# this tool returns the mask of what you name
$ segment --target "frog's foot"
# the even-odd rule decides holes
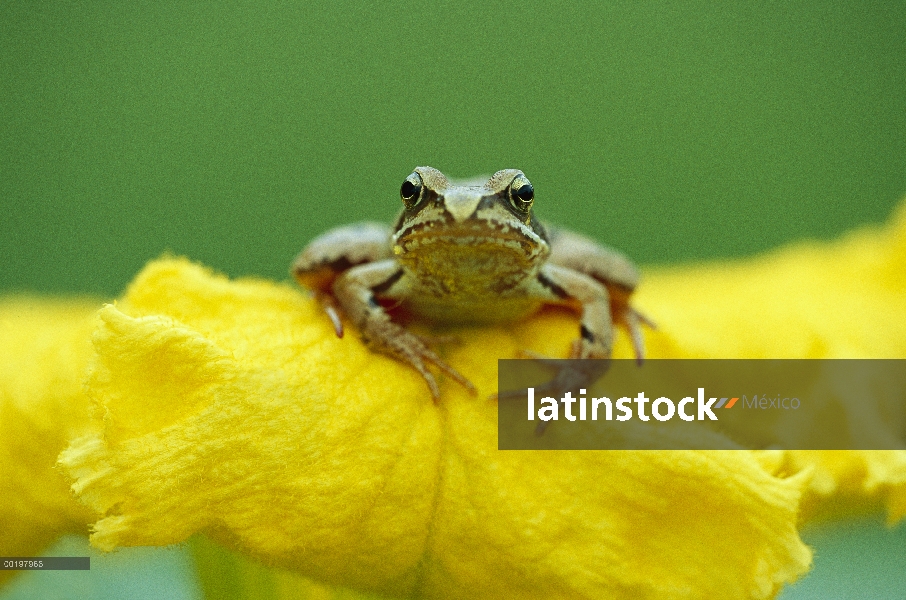
[[[432,364],[448,376],[467,389],[470,395],[476,395],[477,391],[473,384],[466,378],[440,358],[435,352],[419,341],[419,348],[409,348],[403,356],[397,355],[413,366],[423,376],[431,392],[435,404],[439,402],[440,396],[439,388],[433,375],[426,367],[426,363]]]
[[[656,324],[644,315],[628,305],[625,311],[621,316],[620,321],[627,330],[630,336],[637,364],[642,365],[645,355],[644,339],[641,327],[645,326],[651,329],[657,329]]]
[[[576,392],[589,388],[592,384],[603,376],[609,368],[609,359],[601,358],[594,360],[583,360],[579,361],[560,359],[555,359],[527,350],[523,350],[519,352],[520,357],[529,358],[540,365],[553,369],[555,373],[552,379],[534,389],[538,397],[546,397],[561,398],[567,391]],[[515,399],[523,399],[525,395],[525,389],[502,392],[494,395],[492,399],[502,400]],[[582,351],[582,344],[578,340],[573,343],[572,358],[578,358]],[[535,430],[535,435],[539,436],[543,434],[549,423],[548,421],[539,421]]]
[[[426,342],[432,342],[431,338],[425,339],[406,330],[402,327],[388,320],[375,320],[370,322],[363,334],[366,342],[375,349],[390,355],[410,365],[418,371],[426,381],[435,404],[440,400],[440,392],[435,378],[427,366],[431,364],[464,387],[474,396],[477,392],[473,384],[444,361],[429,347]]]

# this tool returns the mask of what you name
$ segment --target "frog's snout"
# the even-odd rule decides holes
[[[474,214],[484,196],[480,189],[462,188],[448,191],[444,198],[444,203],[446,211],[452,216],[457,223],[463,222]]]

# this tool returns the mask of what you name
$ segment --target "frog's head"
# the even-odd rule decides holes
[[[433,246],[442,251],[496,252],[502,257],[507,256],[528,265],[540,264],[550,254],[546,232],[533,213],[534,188],[522,171],[514,169],[500,170],[487,180],[483,179],[459,182],[450,181],[442,172],[430,167],[417,167],[403,182],[399,193],[405,207],[395,226],[393,236],[393,251],[400,259],[409,254],[421,255],[426,252],[426,246]]]

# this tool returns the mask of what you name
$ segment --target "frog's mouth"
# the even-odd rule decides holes
[[[450,223],[438,226],[425,223],[415,224],[403,230],[394,239],[393,252],[400,257],[410,253],[447,252],[459,254],[463,252],[473,253],[500,252],[510,255],[516,255],[523,260],[530,261],[543,256],[548,245],[534,232],[527,227],[516,227],[512,223],[498,224],[481,220],[470,220],[459,223]]]

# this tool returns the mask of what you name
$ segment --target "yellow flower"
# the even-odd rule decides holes
[[[105,550],[125,545],[168,545],[203,530],[222,542],[320,580],[365,590],[446,598],[584,596],[647,593],[679,598],[691,591],[735,597],[765,596],[806,569],[810,555],[796,535],[795,521],[802,478],[776,478],[750,453],[509,453],[496,451],[496,403],[486,399],[496,386],[496,361],[481,348],[498,347],[511,354],[535,340],[559,335],[565,349],[575,328],[573,316],[546,314],[515,334],[504,328],[470,330],[448,358],[482,390],[478,399],[446,381],[441,404],[433,404],[419,375],[395,360],[374,354],[353,338],[338,340],[316,304],[291,286],[251,280],[231,282],[185,260],[169,259],[151,264],[134,282],[120,305],[102,308],[94,342],[97,356],[87,387],[104,421],[103,432],[77,440],[61,460],[77,479],[73,489],[100,514],[91,542]]]
[[[34,556],[64,532],[82,532],[92,517],[92,512],[71,497],[68,482],[53,469],[59,453],[73,437],[88,434],[87,398],[82,391],[81,384],[91,351],[89,337],[95,323],[96,302],[89,300],[49,300],[20,296],[0,300],[0,556]],[[9,578],[15,571],[0,571],[0,582]]]
[[[902,202],[886,227],[865,227],[834,243],[804,242],[756,258],[693,268],[679,267],[652,273],[640,290],[638,302],[664,326],[647,340],[654,357],[746,358],[906,358],[906,202]],[[906,452],[890,451],[794,451],[784,453],[782,470],[793,473],[811,469],[806,509],[813,510],[817,501],[830,498],[835,502],[866,495],[885,501],[891,525],[906,514]],[[906,414],[889,424],[896,439],[906,440]]]
[[[339,341],[315,302],[293,286],[258,280],[230,281],[186,260],[167,258],[148,264],[119,303],[101,308],[90,351],[77,334],[56,342],[72,356],[67,392],[58,396],[35,383],[54,369],[51,359],[38,358],[14,368],[28,384],[17,402],[39,415],[53,405],[91,403],[91,420],[66,413],[57,439],[75,438],[59,459],[80,499],[97,514],[91,541],[100,548],[173,544],[201,531],[228,547],[326,583],[394,595],[453,598],[700,598],[767,598],[809,569],[810,553],[796,533],[803,493],[812,504],[847,493],[883,499],[892,521],[902,516],[906,505],[906,453],[710,452],[497,452],[495,403],[485,398],[496,388],[496,360],[526,348],[548,355],[563,355],[575,331],[575,316],[549,310],[515,327],[481,327],[458,331],[462,344],[446,348],[446,359],[480,388],[473,398],[454,383],[441,380],[442,400],[435,406],[419,374],[392,359],[370,352],[353,335]],[[636,303],[661,326],[647,337],[652,357],[906,357],[906,205],[891,226],[858,232],[835,244],[804,244],[752,260],[648,272]],[[29,327],[12,308],[2,312],[13,340],[30,349]],[[55,499],[58,475],[37,462],[27,467]],[[84,397],[72,386],[93,351]],[[2,443],[32,444],[16,427],[7,427]],[[0,402],[11,405],[16,383],[0,380]],[[61,331],[75,331],[88,312],[75,310]],[[289,598],[312,586],[297,579],[282,593]],[[629,356],[628,342],[622,338],[615,354]]]

